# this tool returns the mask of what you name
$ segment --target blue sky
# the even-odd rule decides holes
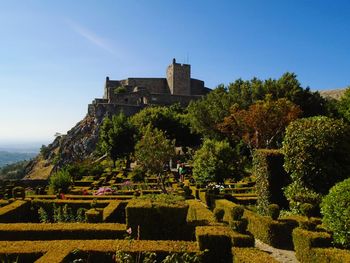
[[[242,1],[166,0],[62,1],[1,0],[0,8],[0,144],[22,143],[26,142],[49,143],[56,131],[64,133],[85,116],[88,104],[96,97],[102,97],[105,76],[115,79],[130,77],[163,77],[167,66],[174,56],[180,62],[189,62],[192,66],[192,77],[203,79],[208,87],[212,88],[221,83],[227,84],[239,78],[250,79],[255,76],[259,78],[277,78],[286,71],[295,72],[304,87],[308,86],[313,90],[340,88],[350,85],[350,1],[294,0],[248,0]]]

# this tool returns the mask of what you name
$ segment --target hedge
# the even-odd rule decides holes
[[[214,262],[232,262],[232,252],[231,231],[228,227],[222,226],[200,226],[196,228],[196,237],[199,247],[200,251],[208,250],[208,252],[204,254],[203,259],[204,263],[209,262],[207,263]]]
[[[256,149],[253,155],[253,172],[256,177],[256,185],[257,203],[259,212],[263,214],[263,215],[267,215],[268,205],[271,204],[278,204],[281,209],[288,209],[288,202],[283,192],[282,188],[286,186],[290,183],[290,178],[283,168],[284,159],[284,155],[278,150],[262,149]]]
[[[297,259],[303,262],[322,262],[333,263],[350,262],[350,251],[341,249],[331,248],[332,239],[330,234],[324,232],[320,232],[308,231],[300,228],[296,228],[293,232],[293,240]]]
[[[249,234],[242,234],[235,231],[231,231],[231,238],[232,246],[235,247],[254,247],[255,243],[255,240],[253,235]]]
[[[186,234],[187,227],[186,220],[189,205],[183,201],[172,203],[159,202],[148,199],[135,199],[130,201],[126,207],[126,224],[132,228],[133,236],[136,237],[139,228],[139,239],[160,240],[170,240],[168,239],[176,240],[191,239],[193,234],[189,233]]]
[[[264,242],[265,243],[277,248],[280,248],[293,249],[292,234],[293,229],[297,227],[299,223],[295,220],[289,219],[273,220],[269,217],[265,216],[262,216],[245,209],[244,216],[248,221],[248,231],[254,235],[254,237]]]
[[[17,240],[44,240],[77,239],[120,239],[124,238],[126,227],[124,224],[104,223],[99,224],[77,223],[58,223],[48,224],[40,223],[42,224],[28,223],[17,223],[15,224],[0,224],[0,240],[16,241]]]
[[[191,224],[196,226],[215,225],[217,224],[213,214],[209,209],[205,207],[205,205],[201,202],[197,200],[186,200],[186,203],[189,205],[189,209],[187,215],[187,222]]]
[[[48,262],[53,263],[58,263],[65,262],[73,250],[77,250],[85,252],[93,252],[114,253],[117,251],[121,251],[134,253],[141,252],[151,252],[168,254],[171,253],[194,253],[198,254],[200,252],[196,242],[176,241],[152,241],[130,240],[58,240],[56,241],[0,241],[0,255],[9,254],[42,253],[47,253],[35,262],[38,263],[44,263]]]
[[[224,209],[225,212],[223,220],[224,222],[228,223],[233,220],[231,216],[231,212],[233,208],[234,207],[238,206],[238,205],[232,202],[225,199],[216,199],[215,202],[215,208],[219,208]]]
[[[132,197],[134,196],[126,195],[65,195],[66,200],[95,200],[93,199],[102,200],[126,200],[134,198]],[[52,200],[57,199],[56,195],[30,195],[32,196],[27,196],[26,200],[37,200],[48,199]]]
[[[5,223],[24,222],[22,221],[27,222],[28,220],[28,215],[30,212],[30,202],[22,200],[17,200],[7,205],[0,208],[0,223]]]
[[[268,253],[255,248],[236,248],[236,247],[232,249],[232,251],[235,263],[257,263],[255,262],[264,263],[280,263],[276,259],[269,255]]]
[[[115,201],[111,201],[103,210],[103,222],[116,222],[118,211],[120,206],[122,202],[118,200],[113,200]]]

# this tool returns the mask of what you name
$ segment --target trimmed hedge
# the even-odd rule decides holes
[[[73,250],[78,250],[84,252],[91,252],[114,253],[117,251],[121,251],[134,253],[143,252],[151,252],[168,254],[171,253],[190,253],[199,254],[200,252],[196,242],[176,241],[152,241],[130,240],[60,240],[56,241],[0,241],[0,255],[9,254],[41,253],[47,253],[35,262],[38,263],[44,263],[48,262],[53,263],[59,263],[64,262],[69,258],[70,254]]]
[[[103,210],[103,222],[116,222],[118,211],[120,206],[122,202],[118,200],[113,200],[115,201],[111,201]]]
[[[195,226],[215,225],[217,224],[213,214],[209,209],[205,207],[205,205],[201,202],[197,200],[186,200],[186,202],[189,206],[189,209],[187,215],[187,222]]]
[[[0,240],[14,241],[21,240],[46,240],[77,239],[121,239],[125,237],[126,225],[122,224],[109,224],[103,223],[99,224],[77,223],[72,223],[34,224],[30,223],[26,224],[19,223],[15,224],[0,224]]]
[[[332,241],[331,235],[325,232],[318,232],[308,231],[300,228],[296,228],[293,232],[293,240],[297,259],[303,262],[324,262],[333,263],[350,262],[350,250],[345,250],[333,248],[330,248]]]
[[[232,249],[231,235],[231,231],[228,227],[220,226],[200,226],[196,228],[196,238],[199,244],[199,248],[201,251],[208,250],[208,252],[203,255],[203,263],[209,262],[207,263],[216,262],[232,262],[232,254],[231,247]]]
[[[269,217],[265,216],[261,216],[257,214],[247,210],[244,211],[244,217],[248,219],[248,231],[252,233],[254,237],[264,242],[265,243],[277,248],[281,248],[292,249],[293,247],[292,236],[292,230],[298,226],[298,222],[294,220],[289,219],[277,220],[273,220]]]
[[[267,215],[268,205],[273,204],[278,204],[281,209],[288,209],[288,202],[283,192],[282,188],[286,186],[290,183],[290,178],[286,172],[283,167],[284,160],[284,156],[279,150],[261,149],[257,149],[253,155],[253,170],[256,177],[256,185],[257,203],[259,212],[264,215]]]
[[[7,205],[0,208],[0,223],[8,223],[23,222],[27,222],[29,218],[28,219],[28,215],[30,212],[30,202],[29,202],[22,200],[17,200]]]
[[[232,202],[225,199],[216,199],[215,202],[215,208],[219,208],[224,209],[225,212],[223,220],[224,222],[228,223],[233,220],[232,215],[232,210],[235,207],[240,206]]]
[[[236,247],[232,249],[232,251],[235,263],[258,263],[256,262],[263,263],[280,263],[276,259],[269,255],[268,253],[255,248],[236,248]]]
[[[255,243],[255,240],[253,235],[249,234],[242,234],[235,231],[231,231],[231,238],[232,246],[235,247],[254,247]]]
[[[139,239],[160,240],[175,240],[192,239],[192,234],[188,232],[185,238],[187,228],[186,219],[189,205],[183,201],[172,203],[161,202],[148,199],[135,199],[130,201],[126,207],[126,224],[132,228],[134,238],[138,235],[138,228],[139,230]]]

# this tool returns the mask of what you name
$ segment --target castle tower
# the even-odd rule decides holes
[[[175,58],[174,57],[172,64],[168,66],[167,71],[167,81],[170,91],[171,95],[191,95],[191,89],[190,85],[191,81],[190,69],[190,65],[177,63],[176,62]]]

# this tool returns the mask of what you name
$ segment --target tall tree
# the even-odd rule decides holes
[[[196,132],[201,134],[205,137],[210,138],[220,138],[221,135],[217,128],[217,124],[223,121],[224,118],[229,115],[229,111],[232,104],[231,98],[228,93],[226,88],[222,85],[220,85],[207,95],[203,98],[197,101],[191,102],[188,108],[188,113],[187,117],[192,129]]]
[[[348,87],[345,91],[345,92],[342,96],[337,104],[338,104],[337,107],[340,114],[346,121],[350,122],[350,87]]]
[[[163,174],[165,165],[169,163],[170,159],[175,155],[175,142],[167,139],[163,131],[157,129],[153,129],[151,125],[148,125],[145,129],[142,137],[137,143],[135,147],[135,156],[137,161],[141,166],[145,170],[152,174],[154,174],[158,176],[160,180],[161,186],[164,192],[165,192],[164,178]]]
[[[228,135],[233,140],[238,141],[241,139],[248,145],[251,150],[255,148],[274,148],[278,147],[282,140],[285,129],[288,124],[299,116],[301,112],[299,107],[293,103],[285,99],[279,99],[275,101],[269,99],[266,101],[260,101],[250,106],[247,110],[238,108],[237,106],[232,108],[230,116],[226,117],[222,123],[217,126],[223,133]]]
[[[133,125],[129,122],[127,117],[122,113],[118,115],[113,115],[112,119],[108,118],[105,118],[102,124],[100,129],[99,140],[99,146],[102,152],[106,153],[113,161],[113,165],[115,168],[115,163],[117,159],[122,158],[127,158],[127,162],[129,159],[129,154],[134,151],[135,139],[135,129]]]

